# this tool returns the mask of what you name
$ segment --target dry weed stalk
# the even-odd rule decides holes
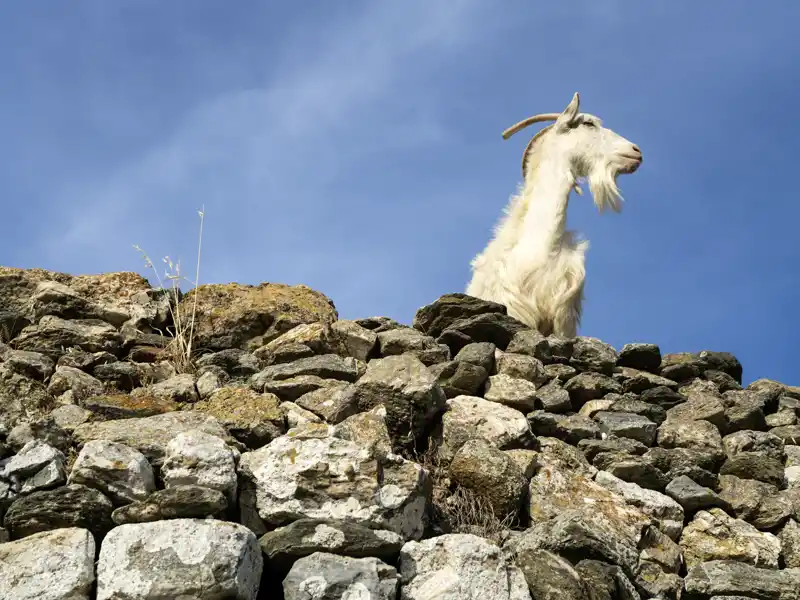
[[[166,264],[164,278],[171,283],[171,288],[167,290],[162,279],[148,254],[140,247],[134,244],[134,248],[143,254],[146,267],[153,270],[159,285],[159,289],[165,291],[172,296],[169,306],[170,315],[172,319],[174,331],[172,338],[166,346],[171,362],[178,373],[184,373],[193,371],[192,356],[198,294],[195,294],[191,312],[187,320],[178,308],[182,295],[180,284],[182,280],[188,282],[196,289],[199,283],[204,215],[204,205],[198,212],[200,223],[195,277],[194,282],[181,274],[180,260],[173,262],[168,255],[161,260]]]

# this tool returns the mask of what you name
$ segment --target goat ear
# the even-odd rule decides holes
[[[570,102],[561,114],[557,120],[557,125],[568,125],[573,122],[579,113],[580,98],[578,92],[575,92]]]

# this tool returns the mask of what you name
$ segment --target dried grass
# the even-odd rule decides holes
[[[178,309],[183,293],[181,289],[181,282],[186,281],[195,288],[199,285],[199,277],[201,260],[202,238],[204,218],[204,206],[198,213],[200,220],[195,279],[192,281],[181,274],[180,260],[173,262],[168,255],[161,260],[166,264],[164,278],[171,286],[167,288],[149,256],[144,250],[137,245],[133,247],[143,255],[146,267],[152,269],[158,282],[160,289],[165,291],[171,296],[169,305],[169,309],[173,327],[172,337],[165,346],[166,353],[177,373],[194,373],[193,356],[194,330],[195,326],[198,294],[194,294],[194,301],[191,312],[188,318]]]

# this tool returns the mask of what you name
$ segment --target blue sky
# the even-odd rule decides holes
[[[799,385],[800,207],[793,184],[800,131],[797,27],[800,5],[794,0],[659,1],[585,0],[453,0],[257,2],[86,0],[77,4],[52,1],[0,4],[0,192],[5,226],[0,241],[0,264],[81,273],[134,270],[149,276],[133,243],[154,257],[180,257],[187,271],[194,261],[199,206],[206,206],[201,282],[303,282],[331,296],[344,319],[384,314],[408,323],[418,307],[466,286],[471,258],[482,249],[520,177],[519,160],[528,135],[501,140],[503,129],[532,113],[562,111],[575,91],[581,92],[582,108],[642,148],[643,168],[619,180],[626,202],[622,213],[598,215],[587,195],[570,203],[569,224],[590,240],[583,333],[617,346],[634,341],[658,342],[664,352],[720,350],[734,352],[744,364],[746,382],[764,376]]]

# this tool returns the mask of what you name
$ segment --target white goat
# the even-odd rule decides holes
[[[636,172],[642,161],[642,154],[637,146],[604,126],[597,117],[579,112],[579,94],[575,93],[570,103],[562,113],[541,114],[522,121],[503,132],[504,140],[532,123],[554,121],[536,134],[527,145],[522,160],[523,184],[512,198],[494,232],[494,237],[483,251],[472,262],[472,279],[465,292],[469,295],[506,305],[509,314],[545,335],[575,337],[581,319],[585,274],[585,254],[589,244],[584,240],[578,240],[574,232],[565,230],[568,200],[572,189],[580,194],[579,180],[586,178],[599,211],[610,208],[616,212],[621,210],[622,198],[616,183],[617,175]]]

